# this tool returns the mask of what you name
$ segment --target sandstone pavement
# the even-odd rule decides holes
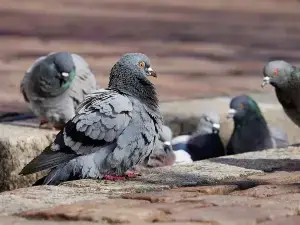
[[[177,224],[235,225],[242,224],[248,225],[267,224],[297,225],[299,221],[300,199],[300,156],[298,148],[287,148],[289,149],[270,150],[223,157],[196,162],[192,164],[141,170],[141,177],[130,179],[126,181],[104,181],[90,180],[70,181],[58,186],[42,186],[22,188],[0,193],[0,217],[9,224],[40,224],[44,223],[55,224],[67,224],[71,222],[81,222],[85,224]]]

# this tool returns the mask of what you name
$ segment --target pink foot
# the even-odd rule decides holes
[[[116,176],[110,175],[106,175],[102,178],[105,180],[115,181],[120,180],[124,180],[127,179],[123,176]]]
[[[125,174],[126,177],[129,178],[137,178],[135,177],[139,176],[141,175],[137,172],[133,171],[126,171]]]

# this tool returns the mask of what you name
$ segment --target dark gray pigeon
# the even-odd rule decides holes
[[[266,121],[263,116],[263,115],[256,102],[250,97],[246,95],[240,95],[232,99],[230,103],[230,109],[228,113],[228,118],[233,118],[234,122],[234,129],[226,149],[228,155],[261,150],[279,147],[277,146],[276,135],[278,139],[278,133],[273,131],[271,132]]]
[[[214,112],[204,112],[200,117],[198,126],[196,132],[188,139],[187,144],[187,151],[190,155],[193,161],[203,160],[206,159],[223,156],[225,155],[225,150],[222,142],[219,135],[220,123],[220,118],[218,114]]]
[[[300,69],[282,60],[276,60],[267,63],[263,69],[263,76],[264,74],[263,82],[261,86],[263,87],[268,84],[270,84],[275,88],[275,92],[279,102],[280,102],[284,110],[287,115],[294,123],[300,127]]]
[[[27,102],[29,107],[40,120],[40,126],[45,124],[49,127],[54,127],[58,129],[61,129],[67,121],[71,119],[75,115],[75,111],[81,101],[82,101],[86,94],[90,93],[96,89],[96,80],[87,63],[81,56],[67,52],[56,52],[38,58],[33,64],[25,73],[23,80],[21,82],[20,89],[26,102]]]
[[[51,169],[50,173],[36,184],[56,185],[64,181],[78,179],[90,178],[97,179],[105,178],[108,179],[113,179],[119,176],[123,176],[125,172],[134,166],[144,161],[152,152],[162,134],[162,130],[163,120],[158,107],[158,99],[154,85],[148,79],[149,76],[156,77],[156,73],[150,68],[150,60],[146,55],[139,53],[130,53],[122,56],[119,61],[111,68],[109,84],[107,89],[101,89],[89,94],[79,106],[76,114],[57,135],[53,143],[27,165],[23,169],[20,174],[26,175],[47,169]]]

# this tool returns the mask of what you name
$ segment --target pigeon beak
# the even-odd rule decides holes
[[[69,76],[69,73],[65,72],[62,72],[62,76],[66,78]]]
[[[216,123],[213,123],[212,126],[215,130],[219,130],[220,128],[220,124]]]
[[[155,71],[150,67],[146,69],[148,70],[147,71],[148,75],[147,73],[148,76],[152,76],[156,78],[157,78],[157,75]]]
[[[227,117],[229,119],[233,118],[237,111],[234,109],[230,108],[228,112]]]
[[[263,79],[263,81],[261,85],[262,88],[264,88],[264,86],[270,83],[270,77],[269,76],[265,76]]]
[[[218,133],[220,128],[220,124],[216,123],[213,123],[212,126],[213,133]]]
[[[171,142],[167,141],[166,142],[165,140],[164,145],[171,146]]]

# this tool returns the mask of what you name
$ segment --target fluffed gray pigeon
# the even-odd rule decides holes
[[[25,73],[23,80],[21,81],[20,88],[22,94],[29,107],[40,120],[40,126],[46,124],[50,127],[54,127],[58,129],[62,128],[66,122],[70,120],[75,114],[76,109],[85,96],[95,90],[97,86],[95,77],[86,61],[79,55],[67,52],[55,52],[38,58]]]
[[[271,61],[266,64],[263,69],[263,76],[264,74],[263,82],[261,86],[263,87],[268,84],[271,84],[275,88],[275,92],[278,100],[281,104],[284,110],[287,115],[296,125],[300,127],[300,69],[282,60],[274,60],[276,61]]]
[[[241,153],[253,151],[257,151],[272,148],[277,148],[276,135],[278,138],[278,134],[272,133],[269,128],[267,123],[257,103],[250,97],[246,95],[242,95],[232,98],[230,104],[230,108],[228,114],[228,118],[233,118],[234,122],[234,129],[229,141],[226,149],[228,155]]]
[[[152,152],[162,134],[163,119],[159,111],[157,94],[154,85],[148,80],[148,76],[157,77],[156,73],[150,68],[150,60],[146,55],[139,53],[130,53],[122,56],[119,61],[111,68],[109,84],[107,89],[101,89],[89,94],[79,106],[76,114],[57,135],[53,143],[46,148],[43,152],[24,167],[20,174],[26,175],[47,169],[51,169],[50,173],[43,179],[36,184],[56,185],[64,181],[70,180],[87,178],[100,179],[116,179],[134,166],[144,161]]]
[[[200,117],[197,129],[195,133],[191,136],[187,142],[187,151],[191,156],[192,160],[195,161],[207,159],[216,157],[225,156],[225,150],[223,144],[219,135],[220,123],[220,119],[219,115],[215,112],[209,111],[211,112],[204,112]]]

